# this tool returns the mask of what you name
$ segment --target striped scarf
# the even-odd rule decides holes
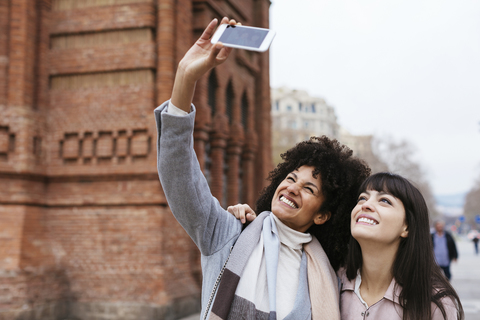
[[[276,276],[280,243],[275,228],[275,224],[270,212],[264,212],[257,217],[242,233],[233,248],[219,285],[209,316],[211,320],[243,319],[250,320],[259,319],[272,320],[276,319]],[[285,319],[306,320],[310,319],[317,320],[340,320],[337,278],[323,249],[317,239],[313,237],[312,241],[304,246],[300,268],[299,283],[293,310]],[[256,310],[254,301],[248,301],[235,295],[236,290],[243,270],[253,250],[260,240],[261,233],[263,233],[265,251],[264,252],[267,270],[267,282],[270,312],[268,314]]]

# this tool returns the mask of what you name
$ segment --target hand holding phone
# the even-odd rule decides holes
[[[263,52],[268,49],[276,33],[272,30],[262,28],[250,27],[238,25],[222,24],[218,28],[211,40],[212,43],[222,42],[224,46],[248,50]]]
[[[228,58],[232,48],[217,44],[212,44],[211,39],[218,23],[218,19],[213,19],[206,28],[200,37],[184,56],[179,63],[176,73],[171,99],[172,104],[184,111],[189,112],[195,89],[196,82],[211,69],[225,62]],[[225,24],[236,25],[236,21],[226,17],[222,19],[221,24]]]

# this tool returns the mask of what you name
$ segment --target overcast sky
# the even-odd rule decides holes
[[[426,170],[435,194],[440,195],[467,192],[480,174],[480,0],[403,0],[399,1],[351,0],[272,0],[270,26],[277,34],[271,47],[271,87],[286,85],[293,88],[306,90],[313,96],[322,97],[335,108],[340,125],[354,134],[390,135],[397,139],[408,139],[417,149],[417,158]]]

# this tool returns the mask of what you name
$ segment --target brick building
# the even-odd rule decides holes
[[[0,0],[0,319],[174,319],[199,310],[200,280],[199,252],[170,212],[157,177],[153,109],[170,96],[177,63],[212,18],[232,17],[247,25],[268,27],[269,0]],[[271,167],[269,65],[268,55],[237,50],[229,60],[198,83],[194,101],[198,109],[195,133],[195,148],[214,195],[224,204],[242,201],[252,204],[265,183],[265,178]]]

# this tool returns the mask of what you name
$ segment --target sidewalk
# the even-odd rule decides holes
[[[473,243],[467,239],[461,238],[457,243],[457,248],[459,252],[459,258],[457,263],[452,263],[451,268],[452,278],[451,282],[459,295],[465,312],[465,320],[480,320],[480,255],[475,255]]]
[[[200,318],[200,313],[192,315],[191,315],[187,317],[179,319],[177,320],[199,320]]]

